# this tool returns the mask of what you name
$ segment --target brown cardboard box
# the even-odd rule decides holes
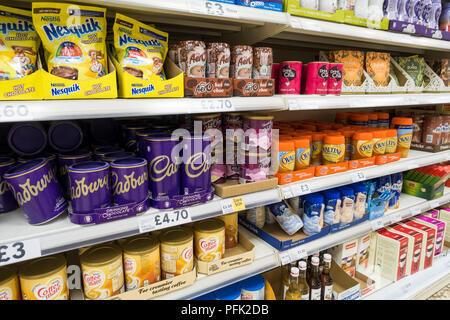
[[[271,177],[266,180],[251,183],[241,184],[236,180],[227,180],[226,182],[219,184],[214,184],[215,192],[219,197],[226,198],[251,193],[276,188],[278,184],[278,178],[274,177]]]
[[[374,291],[375,287],[375,281],[371,278],[357,271],[356,271],[354,279],[358,281],[360,284],[360,296],[361,298],[365,296]]]
[[[360,294],[360,283],[356,280],[347,274],[344,270],[340,268],[336,262],[332,261],[330,273],[333,279],[333,300],[355,300],[359,298]]]
[[[198,272],[209,275],[221,272],[238,267],[252,263],[254,259],[255,251],[255,246],[244,236],[241,233],[239,236],[239,242],[237,246],[233,248],[225,250],[224,258],[217,261],[205,262],[201,261],[197,261]]]

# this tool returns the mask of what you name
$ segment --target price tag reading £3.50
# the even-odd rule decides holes
[[[166,228],[177,225],[191,222],[192,220],[190,213],[190,211],[186,208],[182,209],[178,209],[173,211],[163,212],[159,212],[152,214],[140,217],[138,222],[140,233]]]
[[[28,240],[12,242],[7,244],[0,244],[0,266],[19,262],[35,258],[41,256],[41,250],[40,243],[39,239],[32,239]]]

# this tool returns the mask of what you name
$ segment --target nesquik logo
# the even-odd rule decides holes
[[[52,300],[58,297],[62,292],[64,286],[63,279],[61,276],[56,276],[47,281],[48,282],[44,285],[40,284],[36,286],[32,289],[32,292],[37,299],[40,300]]]

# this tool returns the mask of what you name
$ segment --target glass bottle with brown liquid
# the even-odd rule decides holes
[[[310,293],[309,286],[306,279],[306,275],[307,265],[306,261],[302,260],[298,262],[299,270],[299,276],[298,285],[301,295],[301,300],[309,300],[309,295]]]
[[[285,300],[301,300],[301,294],[298,285],[299,269],[296,267],[292,267],[290,271],[289,286],[289,287],[286,293],[286,297]]]
[[[296,263],[294,262],[290,262],[292,263],[283,266],[282,269],[282,274],[283,292],[283,299],[284,301],[286,297],[286,293],[289,287],[290,276],[290,272],[291,268],[296,266]]]
[[[323,270],[320,276],[321,280],[321,300],[333,300],[332,296],[333,288],[333,280],[330,273],[331,265],[331,260],[332,258],[330,254],[324,254],[323,257]]]
[[[311,264],[312,268],[310,274],[310,278],[308,283],[310,288],[310,300],[320,300],[321,298],[321,282],[319,272],[319,257],[315,256],[314,255],[311,259]]]

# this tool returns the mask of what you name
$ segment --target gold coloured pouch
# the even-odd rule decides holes
[[[22,78],[36,71],[37,67],[37,57],[40,41],[32,20],[31,11],[24,10],[0,6],[0,80],[10,80]]]
[[[121,14],[117,13],[115,19],[113,28],[114,34],[114,42],[115,52],[119,63],[123,70],[138,78],[150,81],[161,81],[166,80],[163,67],[168,49],[168,33],[163,32],[151,26],[142,23]]]
[[[76,4],[50,3],[32,3],[33,13],[33,22],[42,41],[49,73],[62,78],[73,80],[89,80],[105,76],[107,72],[106,25],[106,9],[97,7],[74,5]]]

